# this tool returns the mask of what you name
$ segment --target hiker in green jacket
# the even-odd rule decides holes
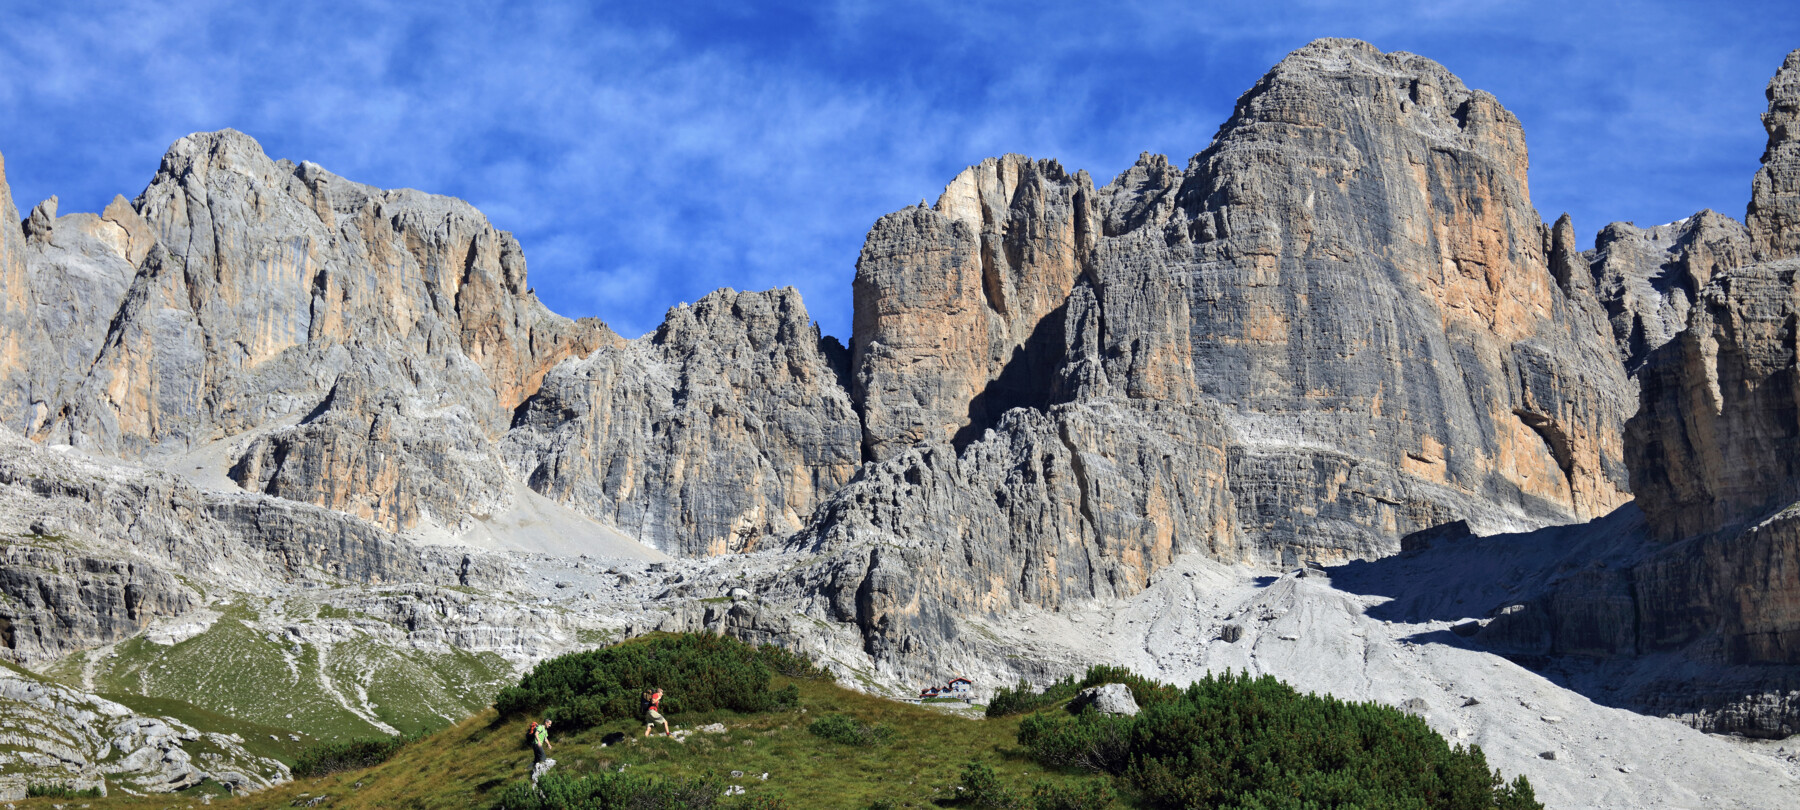
[[[528,729],[528,739],[534,751],[534,764],[543,762],[547,758],[546,751],[552,746],[549,740],[549,731],[551,724],[551,720],[545,720],[541,722],[534,722]]]

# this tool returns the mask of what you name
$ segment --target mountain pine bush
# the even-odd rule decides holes
[[[366,738],[318,743],[307,748],[298,756],[292,770],[293,776],[301,778],[317,777],[341,771],[370,767],[386,761],[407,744],[420,737],[394,736],[390,737]]]
[[[1379,704],[1344,702],[1328,696],[1303,695],[1272,677],[1225,673],[1194,682],[1185,692],[1138,677],[1131,687],[1143,710],[1135,717],[1108,717],[1088,710],[1077,716],[1043,711],[1022,720],[1017,739],[1031,757],[1045,765],[1112,773],[1123,778],[1145,806],[1161,808],[1215,807],[1222,808],[1445,808],[1449,810],[1523,810],[1541,807],[1523,776],[1509,783],[1489,768],[1479,747],[1452,747],[1419,718]]]
[[[500,691],[494,705],[502,717],[542,710],[563,734],[638,715],[642,693],[652,685],[665,689],[662,713],[700,712],[724,709],[748,713],[791,707],[798,702],[798,689],[791,684],[782,690],[771,689],[770,680],[776,672],[793,677],[829,678],[805,656],[771,645],[753,646],[722,635],[698,634],[655,634],[604,648],[565,655],[540,663],[516,685]]]

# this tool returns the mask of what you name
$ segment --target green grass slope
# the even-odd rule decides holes
[[[794,680],[800,691],[801,710],[745,715],[728,711],[670,715],[672,726],[688,729],[719,721],[730,729],[723,735],[695,733],[683,743],[659,736],[643,739],[643,725],[625,719],[568,736],[552,735],[557,772],[572,774],[625,771],[659,778],[710,777],[745,787],[745,794],[720,803],[722,807],[751,806],[752,800],[782,797],[793,808],[863,808],[883,799],[898,807],[928,807],[952,795],[964,765],[972,759],[993,766],[1004,780],[1028,786],[1041,779],[1073,784],[1102,777],[1048,772],[1025,758],[1015,741],[1019,719],[978,720],[874,697],[822,682]],[[332,808],[459,808],[488,806],[509,783],[529,778],[533,755],[524,742],[527,721],[523,716],[499,722],[491,709],[405,747],[380,766],[294,782],[248,796],[213,801],[214,808],[275,808],[323,796]],[[895,729],[891,743],[862,748],[821,739],[808,729],[813,721],[835,712]],[[96,807],[182,808],[200,803],[187,797],[117,797],[88,801]],[[602,747],[600,738],[615,730],[631,734],[628,744]],[[20,808],[52,806],[50,799],[16,802]],[[732,770],[744,771],[743,778],[730,778]],[[777,677],[777,688],[791,682]]]
[[[528,720],[548,715],[565,717],[552,741],[558,765],[544,784],[564,796],[582,796],[625,775],[664,784],[704,782],[703,805],[722,808],[870,808],[960,806],[1023,810],[1192,806],[1275,807],[1542,808],[1525,795],[1517,802],[1487,792],[1491,775],[1476,752],[1453,751],[1420,721],[1390,708],[1298,694],[1274,679],[1226,675],[1179,688],[1149,681],[1115,668],[1095,667],[1088,678],[1126,682],[1144,710],[1136,719],[1067,713],[1064,700],[988,717],[886,700],[839,687],[784,652],[710,637],[651,635],[610,648],[546,661],[499,697],[506,714],[491,709],[403,746],[378,765],[298,780],[249,796],[212,802],[221,807],[327,806],[337,808],[662,807],[668,804],[612,804],[579,799],[548,803],[526,785],[533,759],[525,740]],[[634,699],[646,681],[667,687],[669,721],[686,739],[645,736]],[[113,798],[95,806],[182,807],[194,804],[186,797]],[[608,747],[603,740],[621,731],[625,739]],[[697,730],[717,722],[720,734]],[[1423,779],[1423,791],[1402,786]],[[673,698],[686,692],[689,709]]]

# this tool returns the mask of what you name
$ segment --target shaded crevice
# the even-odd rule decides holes
[[[1059,425],[1057,436],[1069,452],[1071,469],[1075,477],[1079,495],[1078,507],[1083,519],[1088,525],[1092,534],[1097,538],[1100,533],[1100,528],[1093,510],[1089,476],[1082,455],[1068,434],[1066,425]]]
[[[959,454],[996,424],[1005,413],[1015,408],[1024,407],[1042,411],[1057,403],[1055,373],[1064,356],[1066,316],[1068,305],[1067,300],[1042,318],[1022,346],[1017,346],[999,374],[971,399],[967,411],[968,421],[952,438],[952,445]]]
[[[1524,424],[1538,434],[1551,453],[1557,465],[1564,475],[1570,488],[1571,495],[1575,490],[1573,466],[1572,444],[1565,430],[1551,417],[1522,408],[1516,408],[1512,411]]]

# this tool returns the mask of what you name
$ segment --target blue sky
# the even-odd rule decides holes
[[[1015,3],[940,2],[368,3],[110,2],[0,5],[0,150],[19,206],[56,194],[64,212],[100,209],[114,194],[137,195],[169,143],[188,132],[234,127],[257,137],[272,156],[314,161],[355,181],[462,196],[522,240],[537,293],[562,315],[601,317],[628,337],[653,329],[667,308],[717,288],[798,287],[827,334],[848,334],[854,261],[868,228],[879,215],[935,196],[960,168],[1006,151],[1053,158],[1104,183],[1147,149],[1184,161],[1205,146],[1242,92],[1287,52],[1319,36],[1347,36],[1437,59],[1473,86],[1491,91],[1523,121],[1531,149],[1534,200],[1546,219],[1569,210],[1585,240],[1610,220],[1663,223],[1707,207],[1741,218],[1763,144],[1763,89],[1787,51],[1800,46],[1800,4],[1507,2]]]

